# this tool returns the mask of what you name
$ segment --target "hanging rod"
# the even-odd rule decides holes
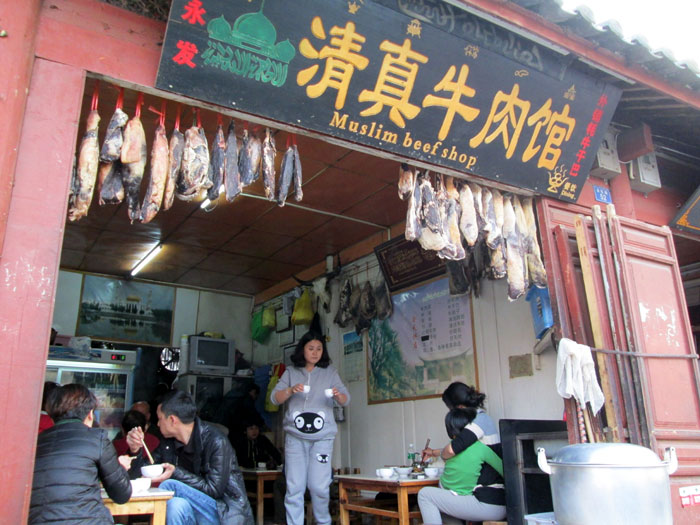
[[[371,226],[380,229],[386,230],[390,232],[390,228],[386,226],[381,225],[360,219],[345,216],[331,212],[324,211],[293,203],[287,202],[285,206],[296,208],[311,212],[329,216],[363,224]],[[243,192],[239,195],[270,202],[268,198],[263,196]]]

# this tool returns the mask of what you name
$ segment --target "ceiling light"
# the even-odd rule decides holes
[[[157,254],[161,251],[163,247],[161,243],[159,243],[134,267],[129,274],[133,277],[143,269],[151,260],[155,258]]]

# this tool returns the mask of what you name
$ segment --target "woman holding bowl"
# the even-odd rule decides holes
[[[333,415],[333,402],[345,407],[349,403],[350,397],[335,368],[331,366],[325,339],[322,335],[314,332],[307,332],[300,340],[291,358],[293,366],[286,369],[270,396],[274,405],[287,404],[283,425],[285,432],[285,472],[287,487],[285,506],[288,525],[304,525],[304,494],[307,487],[310,493],[315,520],[320,525],[332,523],[329,508],[329,489],[332,479],[332,468],[331,457],[337,428]]]

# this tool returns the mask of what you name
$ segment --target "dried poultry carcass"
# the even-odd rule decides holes
[[[263,183],[264,193],[268,200],[273,201],[275,200],[275,179],[276,175],[275,170],[276,146],[270,128],[266,128],[265,135],[262,146],[262,163]]]
[[[99,159],[98,132],[100,117],[95,108],[88,114],[86,129],[81,142],[78,158],[76,174],[72,185],[73,189],[69,201],[68,217],[70,221],[76,221],[87,215],[92,199],[97,175]]]

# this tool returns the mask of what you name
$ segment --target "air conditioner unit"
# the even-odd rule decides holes
[[[620,161],[619,161],[616,143],[616,130],[612,129],[608,129],[598,150],[594,159],[593,166],[590,171],[590,175],[596,177],[603,179],[609,179],[613,178],[621,173]]]
[[[661,188],[661,185],[657,162],[655,154],[652,152],[631,160],[629,170],[630,185],[632,189],[644,193],[648,193]]]

